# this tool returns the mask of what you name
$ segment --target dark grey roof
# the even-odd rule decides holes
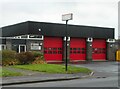
[[[41,35],[48,36],[58,36],[63,37],[67,34],[65,34],[66,26],[65,24],[52,23],[42,22],[26,21],[28,22],[23,22],[21,23],[8,26],[2,27],[2,35],[3,37],[14,36],[20,35],[31,34]],[[106,38],[104,39],[110,38],[114,38],[114,28],[98,27],[91,26],[75,25],[68,25],[68,30],[67,28],[68,36],[73,37],[81,37],[85,38],[89,37],[98,38]],[[40,29],[41,31],[38,30]]]

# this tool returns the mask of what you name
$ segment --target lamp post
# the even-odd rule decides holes
[[[62,21],[66,21],[66,28],[65,32],[66,40],[66,55],[65,66],[65,70],[66,72],[68,70],[67,65],[68,67],[67,54],[68,54],[67,51],[67,41],[68,37],[67,32],[67,25],[69,20],[72,20],[73,16],[73,14],[71,13],[67,14],[62,15]]]

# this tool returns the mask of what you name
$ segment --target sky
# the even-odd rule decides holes
[[[69,13],[73,13],[73,20],[71,20],[67,23],[69,24],[80,25],[92,26],[105,27],[115,28],[115,37],[117,40],[118,36],[118,1],[120,0],[1,0],[0,3],[0,27],[1,27],[18,23],[28,21],[48,22],[57,23],[61,23],[65,24],[64,20],[63,22],[62,19],[62,15],[65,14]]]

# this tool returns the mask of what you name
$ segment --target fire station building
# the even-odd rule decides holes
[[[47,63],[48,62],[60,62],[60,63],[64,62],[65,58],[66,48],[65,44],[66,38],[66,25],[64,24],[52,23],[42,22],[26,21],[28,22],[24,22],[8,26],[2,27],[2,35],[0,39],[2,39],[2,41],[0,44],[0,49],[3,49],[14,50],[17,52],[33,51],[37,51],[42,52]],[[111,61],[115,60],[115,55],[112,48],[115,41],[114,38],[114,28],[98,27],[91,26],[73,25],[68,25],[67,29],[68,43],[67,45],[68,53],[67,55],[69,62],[73,62],[90,61]]]

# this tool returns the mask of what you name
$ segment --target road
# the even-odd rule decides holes
[[[95,73],[92,77],[81,79],[80,79],[65,81],[49,82],[39,83],[22,84],[18,85],[10,85],[7,87],[29,87],[27,86],[32,87],[118,87],[118,63],[116,62],[98,62],[96,63],[84,64],[72,65],[74,66],[83,67],[87,67],[93,70]]]

